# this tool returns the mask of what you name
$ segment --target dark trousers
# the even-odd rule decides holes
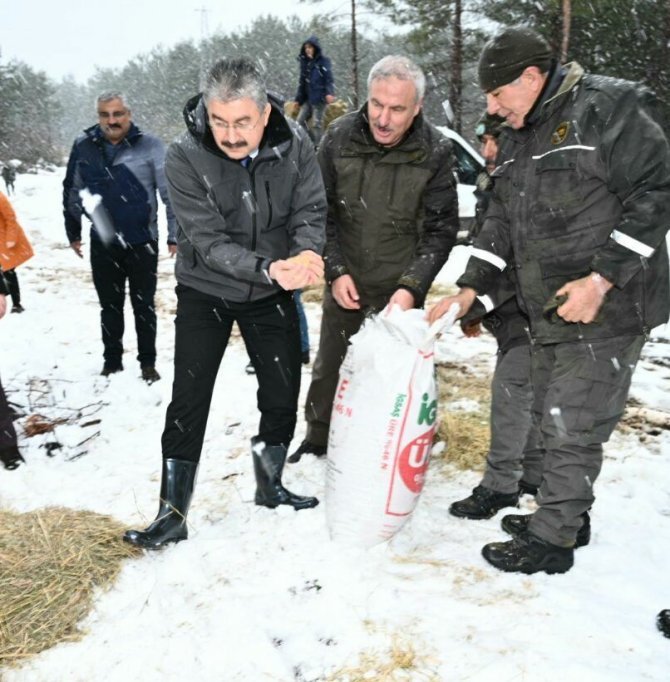
[[[17,446],[17,437],[13,422],[14,415],[7,401],[1,381],[0,383],[0,453],[5,452],[14,451]]]
[[[123,352],[124,311],[126,279],[128,283],[130,298],[134,313],[138,350],[137,358],[141,366],[154,366],[156,358],[156,317],[154,305],[157,277],[158,245],[156,241],[132,245],[122,245],[118,240],[106,245],[95,239],[91,239],[91,261],[92,273],[101,308],[101,322],[105,364],[120,366]]]
[[[324,292],[323,309],[320,332],[319,346],[312,373],[312,378],[305,404],[305,418],[307,425],[305,439],[316,445],[327,446],[331,414],[339,377],[339,370],[348,349],[350,337],[358,332],[367,315],[373,314],[383,309],[390,297],[373,299],[361,310],[350,310],[340,307],[333,298],[330,287],[326,287]]]
[[[582,522],[581,514],[589,509],[594,501],[593,486],[600,472],[604,446],[623,413],[634,369],[639,358],[644,341],[644,336],[628,336],[589,341],[560,343],[552,345],[534,344],[532,348],[532,377],[534,396],[533,410],[535,418],[540,425],[545,452],[543,476],[537,499],[539,506],[529,525],[531,532],[550,543],[561,546],[572,546]]]
[[[7,283],[12,303],[14,307],[20,305],[21,297],[18,276],[15,269],[7,270],[2,273]]]
[[[179,284],[176,288],[178,303],[175,328],[174,383],[171,402],[167,410],[162,442],[163,457],[199,462],[217,373],[229,340],[233,323],[238,325],[258,380],[257,403],[261,415],[257,438],[269,445],[289,445],[295,430],[301,371],[300,333],[296,307],[290,292],[281,292],[259,301],[242,303],[229,302]]]

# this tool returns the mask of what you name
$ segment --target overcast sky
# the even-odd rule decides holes
[[[294,14],[305,20],[317,12],[339,10],[345,23],[351,0],[323,0],[317,5],[299,3],[295,0],[164,0],[60,0],[0,0],[0,52],[2,63],[16,58],[58,80],[71,73],[81,83],[92,75],[96,66],[115,68],[122,66],[135,55],[148,52],[157,45],[171,46],[182,40],[199,40],[218,31],[227,32],[247,26],[258,16],[270,14],[283,18]]]

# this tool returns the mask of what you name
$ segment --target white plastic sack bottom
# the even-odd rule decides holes
[[[403,311],[395,306],[388,314],[382,313],[367,321],[353,338],[340,371],[338,387],[334,402],[329,436],[326,493],[326,513],[331,539],[367,548],[392,537],[409,518],[416,505],[423,486],[436,426],[437,406],[433,350],[435,334],[431,334],[423,310]]]

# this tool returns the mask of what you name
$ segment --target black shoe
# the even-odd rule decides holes
[[[519,572],[525,574],[532,574],[542,571],[548,574],[565,573],[574,565],[574,549],[553,545],[530,533],[525,532],[506,542],[489,543],[482,548],[482,555],[489,563],[501,571],[510,572]]]
[[[670,638],[670,609],[664,609],[657,615],[656,620],[657,627],[662,634],[667,638]]]
[[[299,462],[303,454],[311,453],[317,457],[323,457],[327,455],[327,446],[317,445],[305,439],[296,450],[292,453],[288,459],[288,463],[295,463]]]
[[[254,502],[258,505],[274,508],[280,505],[290,505],[296,510],[312,508],[319,504],[319,500],[314,497],[299,496],[284,488],[281,480],[287,449],[282,445],[268,445],[260,444],[257,438],[252,438],[252,455],[257,486]]]
[[[250,375],[254,375],[256,372],[254,367],[252,363],[250,362],[245,366],[245,370],[246,374]]]
[[[142,379],[150,385],[156,381],[160,380],[162,378],[157,371],[154,366],[143,366],[141,369],[141,373]]]
[[[17,446],[7,446],[9,447],[0,448],[0,460],[3,464],[5,469],[10,470],[15,470],[20,466],[21,462],[25,461],[19,451]]]
[[[502,518],[501,522],[501,526],[504,531],[513,536],[517,536],[527,531],[532,514],[525,515],[507,515]],[[590,541],[591,532],[590,517],[587,511],[581,515],[583,521],[582,525],[577,533],[574,547],[574,549],[588,545]]]
[[[527,494],[532,496],[536,496],[538,492],[538,486],[532,485],[523,480],[520,480],[518,485],[519,487],[519,494],[522,495]]]
[[[188,533],[186,518],[192,497],[197,469],[197,463],[188,460],[164,459],[163,461],[159,511],[156,519],[144,530],[129,530],[124,533],[123,540],[140,548],[154,550],[163,548],[165,545],[187,539]]]
[[[518,506],[519,492],[509,494],[499,493],[480,485],[473,489],[471,496],[462,500],[452,503],[449,509],[449,513],[457,517],[475,520],[492,518],[500,509],[507,507],[514,507]]]
[[[101,376],[108,376],[118,372],[123,371],[123,366],[120,362],[119,364],[105,362],[102,369],[100,373]]]
[[[308,365],[310,362],[310,352],[311,351],[307,350],[306,351],[302,351],[301,357],[301,361],[303,365]]]
[[[25,311],[25,308],[19,303],[15,304],[14,304],[12,308],[11,313],[21,313]]]

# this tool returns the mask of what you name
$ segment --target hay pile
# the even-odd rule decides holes
[[[446,442],[448,446],[442,455],[437,455],[433,461],[451,464],[460,469],[483,471],[490,441],[489,419],[490,407],[490,374],[476,374],[467,366],[450,363],[437,365],[439,414],[438,439]],[[444,404],[463,399],[468,399],[478,403],[479,409],[475,411],[447,411]]]
[[[0,666],[17,665],[29,657],[62,642],[80,639],[83,634],[76,625],[90,612],[96,588],[108,589],[113,583],[125,558],[141,555],[141,551],[120,541],[124,527],[113,519],[93,512],[56,508],[47,508],[27,513],[18,513],[0,510]]]

